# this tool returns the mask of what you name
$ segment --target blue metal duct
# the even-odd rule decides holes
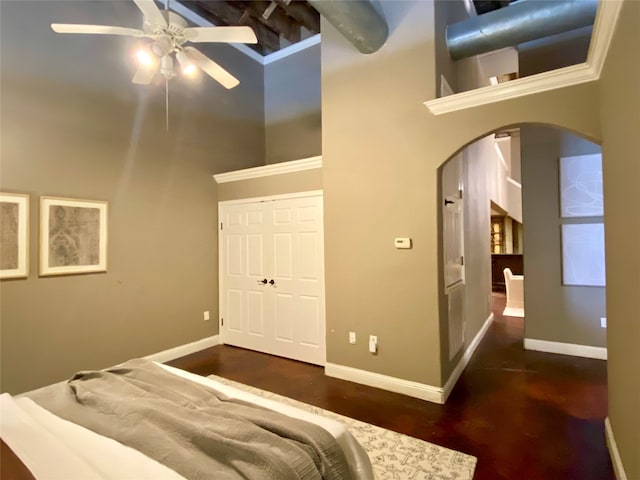
[[[598,0],[518,0],[509,6],[450,25],[446,28],[446,41],[451,59],[456,60],[492,51],[594,24]]]
[[[388,27],[385,20],[375,9],[369,0],[309,0],[310,4],[353,44],[361,53],[369,54],[378,50],[386,42],[388,35]]]

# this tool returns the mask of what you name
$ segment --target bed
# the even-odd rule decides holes
[[[267,399],[176,368],[144,360],[134,360],[117,367],[98,372],[81,372],[68,381],[15,397],[5,394],[0,395],[0,436],[36,478],[93,479],[107,479],[260,478],[284,478],[282,467],[286,469],[297,463],[298,449],[309,453],[315,468],[311,470],[306,463],[290,474],[292,478],[351,478],[359,480],[373,480],[373,473],[368,455],[344,425],[336,421]],[[188,404],[189,412],[177,409],[162,416],[159,422],[147,422],[147,417],[127,410],[133,402],[109,402],[110,397],[118,398],[120,390],[131,386],[122,384],[122,377],[111,373],[126,371],[127,382],[134,381],[136,388],[155,396],[156,384],[171,398],[177,391],[181,402]],[[239,432],[237,415],[246,415],[270,426],[278,421],[275,430],[292,436],[283,447],[271,442],[270,431],[264,437],[252,430],[238,434],[239,438],[218,438],[218,428],[224,432],[228,421],[235,435]],[[198,445],[198,452],[187,451],[180,457],[174,453],[182,448],[184,419],[196,410],[197,415],[223,410],[222,417],[215,417],[211,425],[203,425],[200,415],[186,424],[194,427],[185,443]],[[208,462],[199,470],[192,465],[198,463],[203,450],[210,457],[232,450],[241,453],[220,471],[210,471]],[[98,434],[101,418],[109,408],[125,421],[123,425],[109,421],[105,427],[107,435]],[[191,391],[200,396],[201,389],[207,395],[219,396],[222,400],[206,400],[216,403],[212,407],[198,403],[192,404]],[[103,390],[81,390],[107,371],[111,383],[102,385]],[[153,397],[144,397],[142,403],[153,412],[162,412],[165,407]],[[307,428],[328,444],[312,451],[315,440],[307,442]],[[215,448],[201,439],[203,431],[215,430]],[[78,403],[94,403],[96,411],[87,416],[84,405],[81,413],[77,414]],[[129,379],[134,368],[148,369],[152,374],[145,371]],[[259,455],[247,448],[257,443]],[[179,423],[165,425],[166,416]],[[226,461],[214,459],[215,466]],[[154,380],[151,387],[146,383],[148,379]],[[157,430],[160,423],[165,430]]]

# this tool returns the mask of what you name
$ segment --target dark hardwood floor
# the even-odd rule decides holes
[[[603,422],[607,412],[606,362],[602,361],[528,351],[523,350],[524,323],[522,319],[501,316],[505,300],[504,295],[494,294],[495,320],[445,405],[438,405],[409,397],[325,376],[323,368],[228,346],[218,346],[172,361],[171,365],[203,375],[214,374],[283,395],[370,423],[476,456],[478,461],[474,480],[615,480],[605,440]]]

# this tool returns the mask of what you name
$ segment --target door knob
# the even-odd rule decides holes
[[[271,279],[268,283],[273,286],[275,285],[275,280],[273,279]]]
[[[260,284],[267,284],[268,282],[266,278],[262,279],[264,280],[257,280],[257,283]]]
[[[446,199],[444,201],[444,205],[446,206],[450,204],[454,204],[456,202]]]

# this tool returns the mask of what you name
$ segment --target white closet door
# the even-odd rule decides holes
[[[271,273],[270,279],[276,282],[270,287],[273,293],[274,317],[275,328],[272,347],[272,353],[316,364],[325,364],[325,344],[323,214],[321,197],[306,197],[272,202],[270,208],[273,232],[273,245]]]
[[[322,196],[304,197],[220,207],[223,221],[221,261],[224,267],[221,277],[221,313],[224,323],[221,327],[221,342],[312,363],[324,365],[326,357],[325,334],[323,217]],[[248,223],[250,216],[257,218],[253,230]],[[239,266],[246,257],[245,268]]]
[[[269,323],[271,302],[268,298],[268,292],[265,286],[267,278],[266,252],[270,250],[270,236],[264,232],[269,226],[261,204],[247,204],[226,207],[223,211],[222,220],[224,227],[223,231],[222,254],[220,254],[222,275],[224,286],[221,297],[221,312],[223,312],[224,342],[262,351],[267,348],[268,337],[272,335]]]

